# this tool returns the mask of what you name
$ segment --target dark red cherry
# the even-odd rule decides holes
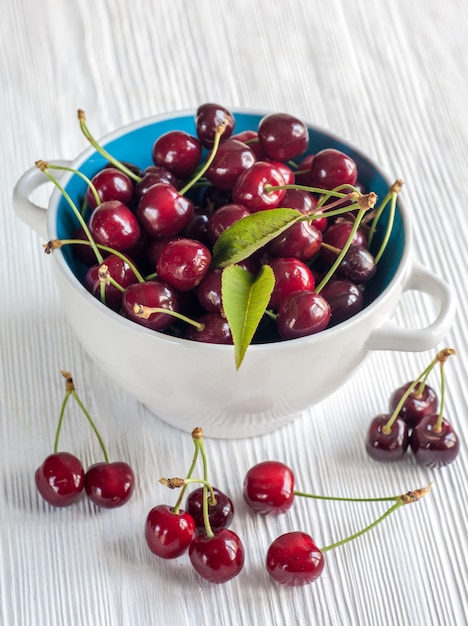
[[[297,258],[280,258],[272,258],[269,264],[273,270],[275,281],[274,287],[271,294],[269,306],[276,310],[284,299],[293,293],[299,291],[307,290],[312,291],[315,286],[315,281],[314,276],[308,266]]]
[[[377,267],[374,256],[364,246],[357,244],[351,244],[343,259],[336,270],[337,275],[342,278],[347,279],[357,284],[361,284],[366,282],[375,275]]]
[[[233,342],[231,331],[227,320],[219,314],[215,313],[207,313],[198,318],[198,322],[203,325],[201,329],[191,326],[188,327],[186,333],[186,338],[192,340],[206,343],[225,344],[231,345]]]
[[[205,209],[196,209],[191,220],[183,232],[181,236],[197,240],[206,245],[210,244],[208,233],[208,228],[209,220],[211,216],[211,212]]]
[[[361,311],[364,305],[364,300],[362,290],[351,281],[343,279],[332,279],[319,291],[329,304],[331,309],[331,316],[329,326],[333,326],[350,318],[360,311]]]
[[[247,144],[253,151],[256,156],[257,160],[265,160],[265,155],[262,150],[260,143],[258,139],[258,135],[257,131],[251,130],[246,130],[231,136],[232,138]]]
[[[262,118],[258,126],[258,136],[260,144],[265,155],[270,159],[281,161],[288,161],[297,157],[304,153],[308,147],[309,139],[309,135],[308,130],[304,123],[291,115],[284,113],[271,113]]]
[[[213,487],[216,503],[211,505],[211,501],[210,492],[207,493],[208,503],[208,515],[210,526],[213,531],[223,528],[229,527],[234,517],[234,506],[231,499],[224,493],[215,487]],[[187,498],[185,505],[185,509],[194,519],[197,531],[201,533],[205,533],[205,526],[203,514],[203,503],[204,491],[202,486],[191,492]]]
[[[295,175],[295,183],[299,185],[310,186],[308,187],[314,186],[310,182],[310,171],[311,167],[315,154],[308,154],[299,161]]]
[[[215,103],[205,103],[198,107],[195,117],[196,131],[198,137],[204,147],[209,148],[213,146],[216,130],[221,124],[225,124],[224,131],[220,140],[226,140],[231,136],[235,125],[234,117],[230,111],[224,107]]]
[[[367,432],[365,444],[366,450],[370,457],[380,462],[390,462],[401,459],[406,453],[409,443],[409,436],[408,427],[405,421],[399,417],[395,421],[392,426],[389,433],[384,432],[384,427],[389,421],[391,414],[381,414],[373,418]]]
[[[179,234],[189,225],[194,213],[194,206],[190,199],[182,195],[171,185],[164,183],[157,183],[149,188],[141,198],[138,205],[137,212],[137,216],[144,230],[152,237],[170,236]]]
[[[170,314],[162,312],[155,312],[151,313],[147,316],[142,316],[137,314],[141,307],[152,308],[166,309],[170,311],[178,311],[179,308],[177,295],[169,286],[157,279],[145,282],[133,284],[126,288],[123,295],[122,305],[123,313],[125,316],[139,324],[148,328],[159,331],[166,329],[174,323],[174,317]]]
[[[245,144],[231,138],[224,141],[220,144],[213,160],[210,166],[205,173],[207,180],[213,185],[219,189],[224,190],[231,190],[239,177],[243,172],[250,168],[257,159],[253,151]]]
[[[285,163],[281,161],[274,160],[270,159],[267,159],[268,162],[279,171],[284,180],[286,185],[291,185],[295,182],[295,178],[293,170]]]
[[[163,134],[154,142],[152,152],[153,160],[156,165],[162,166],[171,172],[178,178],[187,178],[192,176],[201,160],[202,148],[199,140],[195,137],[183,131],[177,130],[173,130]]]
[[[310,192],[300,189],[287,189],[281,203],[283,207],[292,208],[299,211],[304,214],[311,214],[315,211],[317,204],[317,200]]]
[[[92,236],[96,243],[107,246],[113,249],[121,252],[125,252],[137,243],[140,238],[141,231],[137,218],[129,208],[118,200],[109,200],[96,207],[91,214],[88,222],[88,226]]]
[[[223,232],[233,224],[243,218],[249,215],[250,211],[245,206],[238,204],[231,203],[223,206],[214,211],[209,220],[207,231],[208,236],[211,243],[214,243]]]
[[[324,556],[310,535],[299,531],[294,531],[282,535],[272,542],[267,552],[266,561],[266,568],[271,577],[278,583],[289,586],[300,586],[308,584],[316,580],[322,573],[325,565]]]
[[[154,554],[165,559],[171,559],[179,557],[186,552],[195,536],[196,527],[193,519],[190,514],[180,509],[176,514],[172,506],[164,505],[159,505],[150,510],[147,516],[145,526],[145,538],[150,551]]]
[[[246,474],[243,485],[243,496],[245,501],[252,509],[261,514],[266,515],[278,515],[284,513],[291,508],[294,500],[294,487],[295,479],[292,470],[283,463],[276,461],[264,461],[250,468]]]
[[[279,170],[270,163],[265,161],[257,161],[239,177],[232,191],[232,196],[235,203],[243,205],[252,212],[278,207],[284,196],[285,190],[266,191],[265,187],[269,186],[282,186],[285,184],[284,179]]]
[[[179,184],[178,178],[171,172],[164,167],[154,165],[148,167],[143,174],[141,181],[136,184],[135,189],[136,198],[140,199],[148,190],[152,186],[159,183],[163,183],[171,185],[178,190]]]
[[[196,289],[196,294],[201,305],[206,311],[219,314],[222,308],[222,295],[221,291],[222,287],[222,269],[218,268],[213,268],[208,271],[203,279]]]
[[[66,452],[58,452],[49,455],[35,473],[35,484],[41,496],[50,504],[56,507],[64,507],[69,505],[78,499],[83,489],[85,473],[82,465],[79,459],[75,456]]]
[[[410,429],[414,428],[426,415],[436,414],[438,406],[438,399],[435,391],[429,385],[425,384],[421,386],[418,382],[405,401],[399,415],[408,425]],[[395,411],[402,398],[414,381],[410,381],[395,390],[391,396],[389,406],[391,412]]]
[[[280,336],[284,339],[290,339],[302,337],[317,333],[325,329],[328,325],[330,320],[331,312],[330,306],[322,295],[313,291],[300,291],[290,295],[282,301],[278,311],[277,325]]]
[[[347,243],[353,228],[353,223],[348,220],[340,220],[330,225],[323,234],[323,242],[341,251]],[[359,245],[365,247],[367,246],[367,241],[363,232],[358,228],[352,239],[352,244]],[[321,257],[327,262],[332,264],[336,258],[336,252],[323,248],[321,252]]]
[[[100,199],[101,203],[106,201],[113,200],[118,201],[127,206],[131,205],[134,195],[134,186],[132,180],[124,173],[120,170],[114,167],[106,167],[97,173],[91,180],[92,183]],[[93,193],[89,187],[86,193],[86,199],[88,204],[93,210],[97,204]]]
[[[171,287],[182,292],[188,291],[198,286],[209,269],[211,261],[211,254],[209,250],[205,245],[198,241],[186,238],[178,238],[166,245],[161,252],[157,261],[156,268],[159,278]]]
[[[323,189],[330,190],[342,185],[354,185],[357,180],[358,172],[356,164],[354,160],[343,152],[331,148],[327,148],[317,153],[312,161],[310,172],[308,179],[311,186]]]
[[[312,260],[320,251],[323,238],[321,231],[316,228],[312,223],[306,222],[299,222],[294,224],[267,244],[266,248],[269,254],[273,257],[293,257],[305,262]]]
[[[104,277],[108,275],[119,285],[124,289],[130,285],[136,283],[137,279],[129,264],[115,255],[109,255],[104,259],[102,263],[91,266],[87,271],[85,277],[85,286],[97,299],[101,300],[101,285],[100,274]],[[123,292],[108,280],[106,280],[104,290],[104,304],[117,312],[122,306]]]
[[[411,449],[418,463],[431,468],[439,468],[447,465],[453,462],[458,455],[460,445],[458,436],[452,426],[446,418],[442,418],[439,428],[439,415],[435,414],[431,414],[423,417],[421,421],[415,426],[410,436],[410,441]]]
[[[218,584],[224,583],[230,580],[239,574],[243,568],[245,556],[244,547],[238,535],[229,529],[224,528],[213,532],[215,536],[211,537],[201,534],[195,537],[189,547],[189,556],[192,565],[199,575],[210,582]]]
[[[132,468],[125,462],[118,461],[114,462],[103,462],[92,465],[86,472],[84,482],[84,486],[87,496],[93,503],[102,508],[116,508],[122,506],[128,502],[134,490],[135,478]]]

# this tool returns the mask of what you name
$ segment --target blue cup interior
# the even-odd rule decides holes
[[[141,126],[133,126],[116,136],[102,142],[107,151],[119,160],[130,162],[143,169],[152,164],[152,147],[155,140],[161,135],[172,130],[181,130],[191,134],[196,134],[193,113],[177,113],[172,116],[143,122]],[[359,174],[359,180],[367,191],[375,191],[380,202],[388,191],[389,183],[375,165],[359,152],[341,140],[309,125],[309,148],[307,153],[315,153],[326,148],[333,148],[343,151],[355,160]],[[398,204],[389,241],[384,254],[378,264],[378,270],[373,280],[373,299],[381,294],[391,282],[401,261],[405,244],[405,233],[402,215]],[[78,227],[78,222],[66,199],[62,195],[56,216],[56,236],[61,239],[71,238]],[[106,165],[107,160],[96,151],[82,160],[78,170],[90,178]],[[264,114],[257,113],[235,112],[235,132],[256,129]],[[73,175],[64,188],[79,209],[86,190],[86,184],[79,176]],[[68,266],[78,279],[82,280],[84,268],[73,254],[71,248],[67,246],[62,249]],[[373,241],[372,250],[374,254],[379,248],[386,229],[388,211],[384,211],[380,224]]]

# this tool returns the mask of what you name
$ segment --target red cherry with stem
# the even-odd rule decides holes
[[[195,536],[196,528],[195,523],[191,515],[184,510],[161,504],[151,509],[147,516],[145,526],[145,538],[150,551],[154,554],[165,559],[171,559],[179,557],[186,552]]]
[[[330,305],[320,293],[305,290],[293,293],[282,301],[278,311],[277,323],[280,336],[284,339],[291,339],[314,334],[323,330],[328,326],[331,315]]]
[[[200,534],[194,538],[189,547],[189,556],[192,565],[199,575],[210,582],[217,584],[221,584],[230,580],[239,574],[244,567],[245,551],[242,542],[238,535],[228,528],[223,528],[219,530],[213,531],[211,535]]]
[[[257,161],[250,168],[240,175],[232,191],[232,196],[235,203],[243,205],[252,212],[278,207],[283,198],[285,193],[285,189],[278,189],[270,190],[269,187],[285,186],[284,179],[279,170],[270,163],[265,161]]]
[[[294,488],[295,478],[291,469],[283,463],[276,461],[265,461],[257,464],[248,470],[243,483],[243,496],[245,501],[253,510],[264,515],[278,515],[284,513],[291,508],[294,498]]]
[[[162,166],[174,174],[176,177],[184,179],[193,175],[201,160],[202,148],[200,141],[195,137],[183,131],[177,130],[172,130],[162,135],[154,142],[152,152],[153,160],[156,165]]]
[[[342,220],[331,224],[323,234],[323,242],[340,251],[343,249],[348,242],[354,225],[350,220]],[[358,228],[354,234],[351,243],[365,247],[367,246],[366,238],[362,231]],[[328,249],[324,246],[321,251],[321,256],[326,262],[333,263],[337,256],[336,251]]]
[[[410,386],[413,388],[400,410],[399,415],[408,425],[410,429],[414,428],[426,415],[436,414],[438,406],[438,398],[434,389],[422,381],[415,386],[415,381],[410,381],[401,386],[392,393],[390,400],[389,407],[392,412],[395,410],[404,394],[407,392]]]
[[[308,584],[319,578],[323,571],[325,563],[324,556],[310,535],[304,532],[294,531],[282,535],[273,541],[268,549],[266,559],[266,568],[271,577],[278,583],[289,586],[300,586]]]
[[[174,317],[170,312],[177,312],[179,307],[178,300],[176,292],[167,285],[158,279],[154,279],[143,283],[136,283],[126,288],[123,295],[122,306],[123,312],[125,316],[139,324],[153,330],[160,331],[165,330],[174,323]]]
[[[41,496],[50,504],[56,507],[63,507],[68,506],[78,499],[83,489],[85,475],[83,467],[80,460],[75,456],[67,452],[54,452],[45,459],[39,468],[35,471],[35,484]]]
[[[223,141],[227,139],[231,136],[235,126],[235,119],[231,112],[226,108],[215,103],[204,103],[198,107],[195,115],[196,133],[202,144],[205,148],[210,148],[214,145],[217,127],[223,126],[224,128],[221,138]]]
[[[220,314],[207,312],[198,318],[199,327],[192,326],[188,327],[185,336],[189,340],[207,343],[222,344],[233,345],[233,340],[230,328],[226,319]]]
[[[322,289],[320,293],[330,305],[331,313],[329,327],[334,326],[339,323],[348,319],[360,311],[361,311],[364,305],[364,300],[362,290],[351,281],[337,278],[329,281]]]
[[[110,200],[102,203],[93,210],[88,221],[88,226],[94,241],[98,244],[104,245],[119,251],[124,252],[136,244],[140,238],[141,230],[137,219],[133,212],[125,205],[121,202],[117,200]]]
[[[211,254],[209,250],[205,245],[198,241],[185,238],[179,238],[168,243],[161,252],[157,261],[156,268],[159,278],[171,287],[181,292],[186,292],[198,286],[209,269],[211,262]]]
[[[143,278],[135,271],[135,268],[129,259],[125,260],[119,256],[112,254],[105,258],[103,262],[89,268],[85,276],[85,286],[95,297],[99,299],[110,308],[116,311],[120,310],[122,303],[124,289],[130,285],[136,283]],[[103,284],[103,291],[100,289]]]
[[[232,500],[224,492],[213,486],[214,502],[212,502],[212,498],[208,494],[208,517],[210,526],[213,531],[229,527],[234,517],[234,506]],[[205,533],[205,525],[203,507],[203,500],[206,495],[203,487],[199,487],[191,492],[186,500],[185,508],[195,521],[196,528],[198,532]]]
[[[295,292],[306,290],[312,291],[315,286],[315,279],[309,267],[297,258],[273,258],[269,264],[273,270],[275,281],[274,287],[271,294],[269,306],[276,310],[285,298]]]
[[[102,462],[94,464],[88,469],[85,475],[84,486],[87,495],[93,503],[102,508],[116,508],[122,506],[128,502],[134,490],[135,478],[132,468],[127,463],[120,461],[114,462]]]
[[[257,159],[254,153],[246,144],[231,138],[221,142],[211,164],[204,174],[209,182],[217,188],[224,191],[232,189],[238,178],[242,173],[250,168]]]
[[[356,283],[361,284],[367,282],[375,275],[377,268],[374,256],[364,246],[356,244],[351,244],[343,259],[336,269],[336,274],[342,278],[347,279]]]
[[[140,199],[137,210],[137,216],[143,228],[151,237],[170,236],[179,234],[189,225],[194,213],[194,207],[192,201],[181,194],[172,185],[164,183],[158,183],[151,186]]]
[[[134,186],[132,180],[122,171],[114,167],[106,167],[98,172],[91,180],[92,184],[100,199],[101,203],[110,200],[116,200],[127,206],[131,204],[134,196]],[[94,209],[97,205],[94,194],[89,187],[86,193],[86,200],[89,206]]]
[[[391,414],[382,414],[377,416],[372,420],[367,432],[366,439],[366,450],[369,456],[375,460],[381,462],[389,462],[401,459],[406,453],[409,443],[409,435],[408,426],[404,420],[398,417],[392,421],[390,427],[388,427],[391,418]]]
[[[320,188],[330,190],[342,185],[353,185],[357,182],[358,171],[355,161],[350,157],[341,151],[331,148],[326,148],[316,154],[311,163],[310,173],[308,179],[311,186]]]
[[[447,465],[453,462],[458,456],[460,444],[458,436],[450,422],[439,414],[425,415],[420,422],[414,427],[410,437],[410,441],[411,449],[418,463],[431,468],[439,468]]]
[[[262,150],[268,158],[280,161],[288,161],[297,157],[305,152],[309,143],[309,134],[306,125],[300,120],[286,113],[273,113],[267,115],[260,120],[258,127],[258,137]]]

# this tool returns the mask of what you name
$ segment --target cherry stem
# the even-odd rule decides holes
[[[192,462],[190,467],[187,473],[185,480],[190,479],[196,466],[199,454],[199,444],[197,439],[193,439],[194,445],[194,452]],[[173,510],[175,514],[179,512],[185,494],[188,487],[189,483],[186,483],[182,488],[179,496]]]
[[[212,163],[214,159],[218,149],[221,138],[225,130],[227,125],[227,121],[225,121],[218,125],[216,129],[212,148],[210,153],[207,159],[204,164],[191,180],[179,191],[180,195],[185,195],[199,180],[205,173],[208,169]]]
[[[99,196],[95,186],[89,178],[82,172],[69,167],[56,165],[48,163],[48,169],[53,169],[63,171],[67,171],[72,173],[82,178],[90,189],[98,207],[101,203],[101,199]]]
[[[58,452],[58,448],[60,433],[62,425],[65,412],[65,409],[71,394],[71,391],[66,391],[62,404],[58,421],[55,438],[53,451],[56,453]]]
[[[202,459],[204,484],[203,485],[203,517],[206,535],[210,538],[214,536],[209,519],[208,504],[216,505],[216,498],[212,486],[207,482],[208,474],[208,470],[207,459],[203,436],[197,438]],[[208,486],[210,493],[210,497],[208,502]]]
[[[78,113],[78,117],[81,130],[86,138],[97,151],[100,154],[116,167],[136,182],[141,182],[142,178],[137,175],[128,168],[122,163],[114,157],[98,143],[92,135],[87,126],[85,112],[79,108]]]
[[[396,502],[382,515],[369,525],[355,533],[339,541],[321,548],[321,552],[326,552],[345,544],[359,537],[374,528],[391,514],[403,505],[412,503],[417,501],[427,494],[430,490],[432,486],[432,482],[426,487],[415,490],[399,496]]]
[[[449,356],[456,354],[455,350],[451,348],[444,348],[437,353],[435,357],[431,362],[421,373],[418,378],[413,381],[402,396],[394,411],[387,422],[382,428],[382,432],[387,435],[390,434],[393,425],[402,409],[405,402],[411,393],[416,387],[421,379],[424,384],[429,374],[437,363],[440,362],[441,368]],[[442,411],[440,411],[440,415],[442,415]],[[441,418],[439,415],[439,419],[441,422]]]
[[[103,441],[99,432],[94,422],[86,408],[79,397],[76,391],[74,384],[73,379],[70,373],[62,370],[61,374],[66,380],[66,392],[67,396],[71,395],[75,400],[82,411],[86,417],[94,432],[98,440],[104,456],[106,463],[109,463],[109,459],[107,451]]]
[[[170,315],[195,327],[197,330],[202,331],[204,328],[204,324],[190,318],[176,311],[160,307],[150,307],[137,303],[135,303],[133,307],[133,311],[136,316],[144,319],[148,319],[152,314],[157,313],[162,313]]]
[[[314,499],[336,501],[359,502],[371,502],[398,501],[401,497],[401,495],[393,496],[366,498],[362,497],[349,497],[329,496],[312,494],[294,490],[294,496],[304,497]]]
[[[98,263],[102,263],[103,258],[98,249],[96,242],[95,242],[83,217],[70,196],[57,180],[48,170],[49,164],[44,161],[37,161],[36,165],[44,174],[60,191],[68,203],[85,233],[95,254]]]
[[[321,195],[325,194],[326,196],[325,200],[332,196],[342,200],[351,194],[332,190],[327,190],[319,188],[296,184],[273,185],[267,184],[264,187],[265,192],[268,193],[279,190],[302,190],[307,191],[311,193],[321,194]]]
[[[445,400],[445,371],[444,369],[445,361],[440,361],[440,370],[441,392],[441,397],[439,411],[439,415],[436,423],[433,428],[434,432],[439,432],[441,431],[443,416]]]
[[[368,246],[370,246],[376,231],[377,224],[388,202],[390,202],[390,211],[385,234],[383,240],[379,249],[375,256],[376,264],[380,260],[385,250],[389,240],[393,227],[396,210],[397,197],[404,183],[401,179],[397,179],[390,188],[387,194],[378,209],[371,224],[368,236]]]

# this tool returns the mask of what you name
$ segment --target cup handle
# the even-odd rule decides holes
[[[13,207],[18,217],[27,224],[44,239],[47,239],[47,209],[34,203],[30,199],[31,194],[41,185],[45,183],[50,182],[43,172],[36,167],[32,167],[23,174],[15,185],[13,192]],[[55,160],[50,163],[69,168],[71,161]]]
[[[377,328],[370,336],[365,346],[365,350],[393,350],[415,352],[422,351],[434,348],[444,337],[448,331],[455,316],[456,306],[455,295],[450,285],[440,278],[427,270],[424,266],[414,262],[404,286],[403,291],[413,290],[422,292],[432,297],[439,305],[439,311],[435,320],[426,327],[422,328],[404,328],[388,321],[381,327]]]

